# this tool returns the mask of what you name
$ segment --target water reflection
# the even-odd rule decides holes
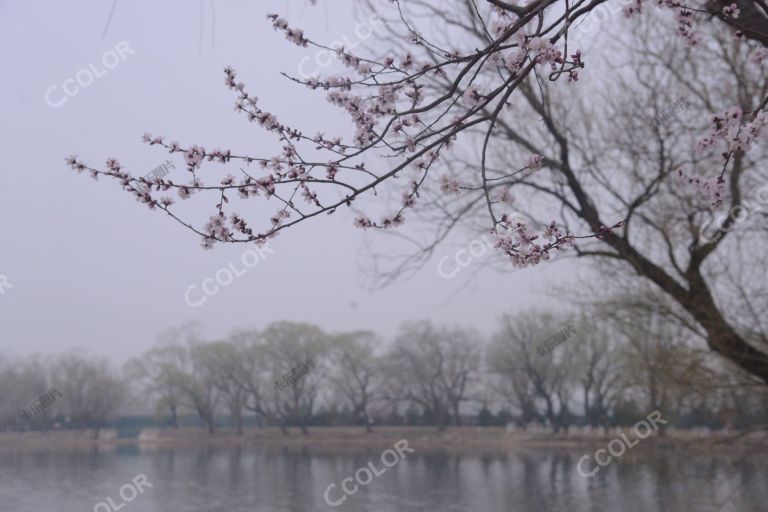
[[[358,512],[463,511],[556,512],[636,512],[659,511],[746,512],[766,510],[768,465],[758,457],[740,461],[720,455],[688,455],[679,452],[657,453],[651,458],[628,458],[610,465],[588,480],[578,475],[576,467],[582,451],[530,450],[501,454],[462,454],[434,451],[412,452],[335,509],[324,502],[323,494],[328,485],[354,475],[355,470],[379,459],[382,450],[372,449],[355,453],[312,448],[282,449],[231,447],[143,450],[132,446],[106,451],[0,453],[0,511],[37,512],[43,510],[92,511],[95,504],[117,495],[119,488],[143,472],[154,486],[124,509],[128,512],[227,512],[348,510]]]

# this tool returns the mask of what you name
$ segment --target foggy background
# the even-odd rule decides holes
[[[318,50],[297,48],[272,29],[266,12],[278,12],[318,41],[355,40],[356,10],[353,1],[337,0],[333,6],[308,6],[305,0],[259,2],[223,1],[119,2],[108,26],[110,0],[74,2],[0,2],[0,57],[5,78],[0,84],[0,138],[5,162],[0,177],[0,271],[14,287],[0,295],[0,349],[5,355],[64,352],[77,346],[119,359],[135,356],[151,346],[161,330],[193,320],[203,323],[207,337],[223,336],[236,327],[261,328],[275,320],[311,321],[328,330],[371,329],[389,337],[403,320],[418,319],[467,323],[486,333],[500,314],[551,301],[546,283],[576,270],[572,262],[558,262],[499,276],[494,270],[480,271],[490,251],[452,279],[439,277],[437,260],[465,247],[475,236],[464,231],[451,246],[443,246],[414,279],[373,292],[366,274],[365,243],[387,243],[379,233],[366,233],[352,226],[353,212],[343,211],[299,225],[270,242],[273,253],[198,308],[188,306],[183,293],[231,263],[241,270],[240,256],[249,246],[216,246],[211,252],[201,249],[199,237],[164,215],[139,204],[115,182],[98,182],[69,170],[63,159],[73,153],[93,167],[103,168],[105,159],[115,156],[133,176],[145,175],[170,158],[176,166],[169,178],[179,178],[184,172],[183,158],[140,142],[144,131],[189,145],[229,148],[237,154],[274,155],[272,139],[232,110],[235,95],[224,86],[223,66],[231,65],[264,107],[311,135],[319,131],[347,136],[352,128],[344,112],[325,101],[322,91],[309,91],[279,75],[280,70],[295,75],[301,58]],[[102,71],[101,55],[126,40],[134,53],[57,108],[47,106],[44,96],[50,85],[58,85],[52,100],[62,99],[61,83],[92,63]],[[269,202],[264,212],[272,212],[275,202]]]

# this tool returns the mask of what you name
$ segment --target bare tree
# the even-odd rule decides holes
[[[629,129],[617,108],[626,98],[613,91],[602,119],[589,118],[585,98],[562,86],[555,90],[549,83],[578,80],[585,57],[568,42],[576,24],[605,0],[566,2],[538,0],[519,6],[500,0],[459,0],[447,6],[417,0],[392,3],[393,30],[404,52],[382,58],[364,57],[341,50],[337,57],[352,70],[350,75],[292,80],[309,88],[327,90],[330,101],[348,112],[357,129],[352,141],[326,135],[306,136],[300,128],[286,125],[259,104],[231,68],[225,68],[226,84],[236,95],[236,109],[276,138],[284,148],[280,154],[255,157],[227,150],[208,151],[199,145],[185,146],[146,133],[145,142],[185,156],[189,180],[134,178],[113,158],[102,171],[71,157],[66,160],[74,170],[113,178],[147,207],[163,212],[201,236],[205,248],[217,243],[261,243],[292,226],[351,205],[358,199],[398,182],[397,178],[412,172],[398,206],[378,220],[363,214],[354,221],[361,229],[398,227],[432,187],[465,198],[443,209],[437,241],[466,213],[483,213],[485,230],[493,233],[498,248],[517,266],[527,266],[548,259],[579,241],[578,255],[614,260],[658,286],[705,330],[708,347],[754,376],[768,383],[768,353],[764,338],[754,341],[742,332],[715,298],[708,259],[723,245],[724,233],[709,241],[701,239],[702,212],[712,206],[669,184],[678,173],[730,207],[738,207],[755,165],[747,153],[766,125],[766,90],[745,74],[747,55],[753,50],[758,61],[766,58],[768,7],[758,0],[740,0],[736,3],[743,16],[726,1],[695,2],[694,6],[674,1],[657,4],[665,12],[646,14],[639,0],[626,9],[639,26],[650,15],[661,34],[645,32],[632,56],[645,61],[631,63],[631,87],[621,86],[647,108],[660,106],[646,100],[643,88],[669,89],[667,78],[673,79],[691,96],[693,109],[710,114],[732,107],[695,128],[697,135],[710,129],[703,158],[686,154],[689,143],[675,144],[665,126],[646,127],[639,145],[640,133]],[[564,226],[548,220],[538,233],[506,212],[513,187],[526,194],[536,192],[550,201],[547,212],[561,210]],[[280,204],[265,226],[255,228],[235,211],[235,192],[243,199],[262,195]],[[460,134],[476,144],[475,159],[457,175],[436,172],[441,158]],[[173,190],[181,198],[214,196],[219,200],[206,222],[182,219],[171,198],[157,194]],[[265,175],[241,168],[239,175],[205,181],[200,167],[205,159],[219,163],[261,164]],[[269,15],[273,27],[298,46],[321,46],[277,15]],[[602,58],[615,78],[623,74],[608,56]],[[671,42],[673,31],[695,49]],[[666,66],[664,85],[653,79]],[[690,168],[707,169],[703,176],[692,176]],[[438,26],[425,28],[418,22],[425,19]],[[384,154],[372,164],[365,157]],[[592,144],[598,132],[604,144]],[[745,37],[733,39],[734,29]],[[509,114],[518,105],[524,112]],[[297,204],[297,193],[307,206]]]
[[[243,370],[240,347],[229,341],[221,341],[206,344],[200,347],[200,356],[210,375],[214,387],[227,406],[233,427],[239,437],[243,432],[243,413],[248,397],[247,389],[242,385],[242,380],[240,376]]]
[[[315,405],[320,394],[325,372],[323,367],[328,348],[326,336],[318,327],[310,324],[287,322],[277,322],[268,326],[260,335],[261,339],[264,369],[270,380],[268,387],[262,391],[261,409],[267,412],[268,416],[278,418],[284,433],[289,422],[296,422],[303,433],[308,434],[307,427],[313,413]]]
[[[505,315],[502,319],[499,331],[494,335],[489,353],[491,370],[508,383],[506,389],[511,389],[513,397],[522,413],[522,420],[524,424],[531,419],[545,420],[556,433],[568,428],[573,418],[571,407],[576,368],[570,363],[574,352],[573,344],[565,343],[554,351],[542,353],[541,348],[554,333],[562,329],[564,318],[557,318],[549,314],[536,312],[529,312],[517,315]]]
[[[50,377],[49,364],[35,356],[18,361],[8,361],[0,359],[0,389],[3,389],[4,398],[0,403],[0,426],[17,430],[35,427],[46,429],[50,426],[53,407],[42,407],[37,410],[33,417],[27,418],[23,411],[28,410],[40,396],[49,391],[52,385]]]
[[[626,361],[623,351],[619,349],[615,334],[610,330],[611,326],[607,321],[598,324],[581,319],[578,325],[573,343],[575,350],[575,358],[573,362],[576,366],[576,374],[582,388],[583,406],[585,419],[590,426],[608,428],[610,416],[616,403],[622,395],[624,381],[623,371]]]
[[[284,434],[288,434],[285,423],[270,404],[271,391],[274,384],[269,371],[268,355],[260,333],[252,330],[243,330],[233,333],[230,339],[239,350],[239,368],[235,375],[239,385],[244,391],[246,395],[243,407],[259,416],[259,425],[263,425],[261,420],[266,419],[279,424]]]
[[[525,430],[530,423],[537,422],[544,425],[546,419],[538,412],[536,396],[533,383],[521,369],[518,356],[507,348],[500,346],[495,339],[488,348],[487,355],[489,374],[486,383],[492,392],[500,397],[503,401],[512,411],[517,413],[516,423]]]
[[[179,368],[183,365],[185,348],[179,345],[171,345],[165,344],[150,349],[141,356],[126,363],[126,372],[134,379],[138,380],[142,385],[148,396],[156,397],[158,411],[167,410],[170,417],[171,426],[177,430],[179,426],[178,417],[182,399],[183,390],[180,385]]]
[[[430,417],[434,420],[440,430],[444,429],[451,415],[455,425],[461,425],[460,408],[461,403],[468,400],[469,387],[477,376],[480,364],[480,355],[476,347],[481,338],[476,332],[458,328],[435,328],[430,322],[412,322],[403,325],[387,358],[386,370],[388,378],[387,386],[393,398],[415,403]]]
[[[593,108],[594,99],[576,89],[566,93],[540,77],[520,83],[512,114],[496,118],[495,146],[488,149],[491,196],[501,205],[505,199],[516,198],[515,204],[534,225],[548,226],[556,208],[569,231],[600,231],[598,239],[584,239],[575,245],[575,255],[598,262],[601,270],[609,267],[648,283],[674,303],[675,313],[714,352],[757,379],[768,380],[768,339],[765,334],[766,293],[757,286],[766,269],[760,223],[744,224],[737,220],[751,190],[753,206],[768,190],[760,187],[768,178],[759,163],[766,150],[732,143],[733,151],[721,151],[714,134],[704,137],[711,122],[723,123],[720,111],[729,105],[741,105],[729,111],[738,118],[763,108],[767,89],[751,48],[707,26],[707,43],[692,49],[680,48],[663,17],[620,26],[625,32],[606,37],[605,51],[612,56],[607,70],[620,70],[600,78],[600,86],[607,91],[599,109]],[[427,255],[459,225],[469,225],[475,232],[487,209],[484,194],[448,196],[424,189],[420,202],[423,221],[437,229],[432,241],[418,246],[417,253]],[[452,175],[466,191],[487,188],[471,174],[476,165],[472,152],[454,158]],[[441,15],[476,41],[486,40],[483,26],[464,23],[461,13],[446,11]],[[510,174],[509,169],[531,152],[543,155],[542,165],[546,172]],[[717,170],[712,188],[690,172],[691,167]],[[712,191],[715,202],[698,192],[695,186]],[[670,105],[679,105],[682,97],[684,107],[670,114]],[[415,265],[427,261],[414,255],[408,260]],[[720,217],[717,201],[722,201],[726,213]],[[619,219],[623,228],[607,229]]]
[[[670,322],[662,315],[649,314],[628,308],[620,314],[614,316],[613,321],[618,325],[620,336],[626,341],[625,362],[623,366],[624,380],[627,390],[624,396],[633,396],[643,403],[643,410],[658,411],[665,417],[670,418],[678,417],[687,398],[698,391],[707,377],[711,378],[712,374],[706,373],[705,356],[689,346],[690,339],[684,327]],[[664,434],[664,428],[660,427],[660,433]]]
[[[380,379],[378,371],[380,367],[380,360],[376,352],[377,346],[380,342],[372,332],[361,331],[339,334],[331,338],[330,362],[333,368],[330,378],[343,401],[351,405],[353,413],[356,417],[362,418],[368,433],[372,432],[372,423],[369,413],[369,408],[374,397],[374,392]]]
[[[101,431],[109,418],[116,412],[127,393],[126,384],[106,359],[73,352],[56,360],[53,379],[56,387],[61,393],[65,412],[72,420],[74,424],[82,428],[93,428],[93,438],[98,439]]]
[[[218,403],[220,396],[214,382],[212,370],[208,364],[207,355],[205,344],[197,341],[191,341],[183,345],[178,364],[173,370],[173,382],[181,391],[182,403],[197,413],[205,428],[211,435],[215,433],[215,417]]]

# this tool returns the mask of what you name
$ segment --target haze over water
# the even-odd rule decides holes
[[[0,498],[2,509],[15,512],[68,511],[90,511],[109,496],[119,508],[118,488],[139,474],[145,474],[153,487],[133,500],[129,509],[135,512],[301,512],[331,510],[366,512],[470,511],[479,512],[615,512],[641,512],[652,510],[671,512],[759,512],[768,498],[768,463],[742,463],[737,466],[722,456],[662,453],[639,460],[630,458],[605,468],[591,480],[580,477],[575,468],[582,451],[540,450],[531,449],[508,454],[458,455],[445,452],[415,452],[334,509],[323,502],[323,493],[330,483],[337,483],[378,457],[377,449],[353,454],[311,449],[270,450],[253,448],[216,448],[161,450],[148,454],[133,447],[94,452],[0,453]]]

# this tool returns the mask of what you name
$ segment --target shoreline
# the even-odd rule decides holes
[[[433,427],[379,427],[369,434],[361,427],[312,427],[306,435],[293,427],[286,436],[276,427],[246,429],[241,437],[228,429],[223,429],[212,435],[198,428],[162,429],[144,428],[138,437],[118,439],[116,430],[103,430],[99,440],[92,439],[92,431],[0,432],[0,451],[45,451],[134,447],[142,451],[175,448],[216,447],[236,447],[282,449],[325,449],[352,451],[387,447],[401,439],[407,439],[410,446],[425,451],[435,451],[499,453],[524,449],[542,449],[563,450],[599,448],[621,435],[633,436],[630,429],[612,429],[607,433],[583,433],[555,434],[544,432],[508,431],[502,427],[448,427],[442,432]],[[642,444],[651,449],[698,451],[765,451],[768,446],[768,432],[735,433],[701,432],[672,430],[662,436],[656,435],[643,439]]]

